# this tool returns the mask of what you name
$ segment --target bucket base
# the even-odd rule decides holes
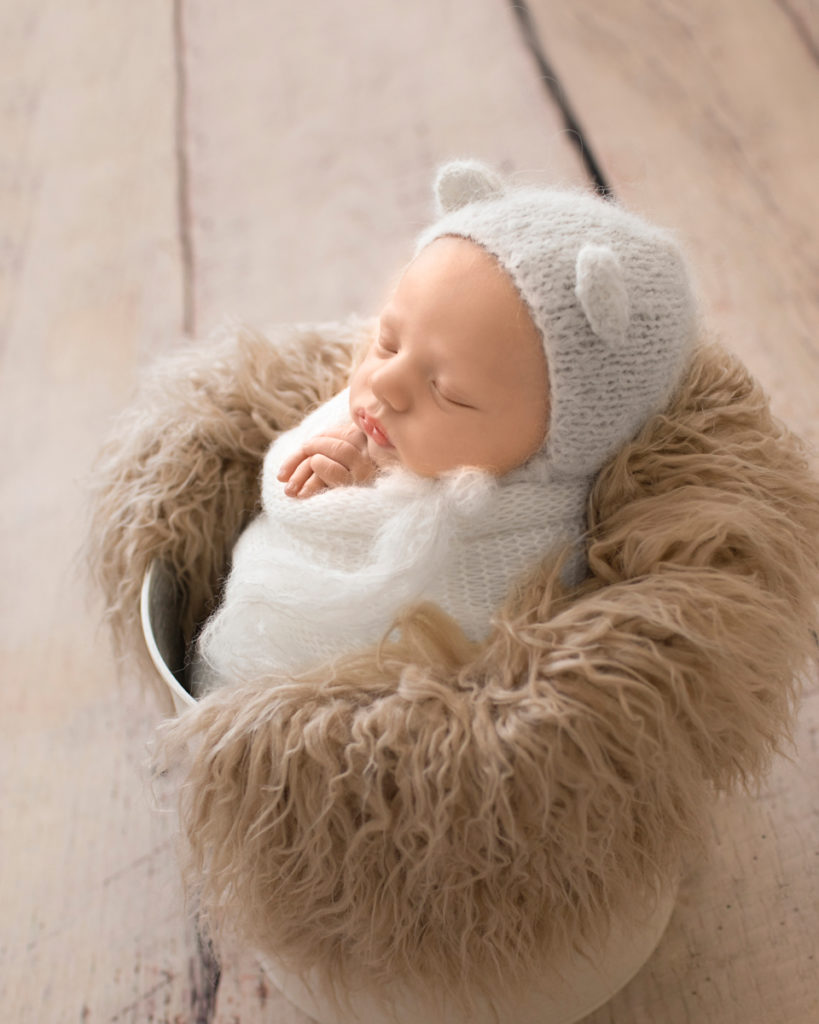
[[[303,976],[290,971],[277,961],[261,957],[262,966],[285,996],[301,1010],[320,1024],[446,1024],[574,1024],[611,999],[644,965],[658,945],[673,910],[678,887],[674,884],[658,897],[646,902],[646,912],[627,925],[615,921],[605,946],[594,955],[569,954],[556,961],[544,962],[542,974],[528,987],[518,987],[495,1009],[482,1000],[468,1016],[453,1006],[445,994],[432,995],[426,990],[392,989],[388,992],[358,991],[334,1000],[323,990],[315,971]]]

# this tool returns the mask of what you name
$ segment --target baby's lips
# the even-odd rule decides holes
[[[375,441],[380,447],[392,447],[392,443],[388,435],[377,419],[371,416],[364,410],[359,409],[356,414],[360,424],[365,433]]]

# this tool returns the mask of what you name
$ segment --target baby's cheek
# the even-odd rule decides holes
[[[409,448],[404,454],[403,462],[406,467],[419,475],[430,478],[437,477],[450,470],[456,468],[461,464],[453,455],[446,439],[440,437],[434,441],[421,447]]]

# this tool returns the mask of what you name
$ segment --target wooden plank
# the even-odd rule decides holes
[[[0,128],[4,140],[0,160],[0,431],[4,440],[4,468],[0,483],[0,660],[4,687],[0,734],[0,850],[0,1018],[20,1024],[63,1021],[147,1021],[150,1006],[183,1020],[187,1010],[189,942],[171,848],[172,822],[150,811],[143,781],[144,745],[157,716],[132,693],[121,690],[94,610],[87,609],[76,554],[84,519],[83,480],[108,419],[131,391],[135,369],[148,352],[178,334],[181,323],[175,180],[171,25],[166,4],[101,5],[85,0],[65,5],[36,1],[0,7]]]
[[[819,242],[815,229],[819,214],[815,180],[819,157],[819,66],[790,15],[771,0],[725,3],[631,0],[605,5],[586,0],[568,5],[555,0],[530,0],[543,45],[618,196],[679,231],[690,248],[707,304],[708,321],[771,391],[777,411],[813,442],[819,440],[815,383],[819,377],[819,308],[815,288],[819,267]]]
[[[186,5],[180,27],[184,59],[187,184],[191,216],[193,329],[203,334],[228,313],[259,323],[330,319],[374,311],[394,271],[411,255],[414,236],[432,214],[431,182],[437,163],[454,156],[475,155],[505,170],[554,183],[584,183],[583,168],[554,108],[545,95],[510,12],[493,0],[454,0],[445,6],[432,1],[390,6],[368,0],[351,11],[323,0],[282,7],[255,1],[231,7],[213,1]],[[308,1019],[283,999],[246,950],[226,952],[217,1005],[217,1020],[302,1022]]]
[[[385,268],[401,262],[430,208],[429,177],[439,159],[467,152],[499,161],[508,172],[536,170],[555,180],[581,180],[582,172],[541,90],[508,13],[490,0],[441,6],[430,1],[389,12],[370,2],[351,20],[328,0],[279,9],[258,0],[240,5],[147,3],[104,5],[82,0],[68,6],[34,0],[0,7],[0,417],[5,444],[0,494],[0,660],[5,687],[0,742],[2,872],[0,876],[0,1016],[17,1024],[51,1021],[182,1021],[199,1009],[219,1021],[307,1021],[268,985],[247,952],[227,951],[216,1012],[201,999],[201,962],[181,903],[173,846],[174,818],[152,812],[144,779],[145,743],[159,719],[134,691],[117,687],[115,667],[84,599],[75,553],[83,530],[83,480],[109,419],[129,398],[138,369],[156,352],[173,346],[185,327],[211,324],[229,309],[251,320],[342,315],[379,298]]]
[[[354,9],[320,0],[282,6],[257,2],[228,6],[212,0],[186,6],[183,30],[186,58],[188,142],[197,327],[205,331],[229,312],[257,322],[331,319],[375,309],[393,272],[410,257],[414,237],[432,216],[431,179],[438,162],[466,154],[487,159],[510,173],[536,174],[542,181],[583,182],[584,172],[523,46],[511,11],[495,0],[466,0],[389,4],[366,0]]]
[[[805,45],[812,54],[815,60],[819,60],[819,0],[780,0],[781,9],[792,19],[796,33],[802,38]]]
[[[678,229],[687,240],[699,273],[710,320],[769,389],[775,409],[814,444],[819,438],[817,383],[819,371],[819,320],[816,168],[819,164],[819,75],[814,49],[792,14],[811,5],[794,0],[780,6],[771,2],[709,4],[704,0],[620,0],[617,5],[530,0],[540,41],[613,189],[625,202]],[[589,1024],[713,1022],[717,1024],[760,1024],[772,1020],[814,1024],[819,1010],[819,871],[819,804],[815,782],[819,774],[819,686],[814,678],[800,713],[794,761],[779,760],[758,797],[723,799],[714,810],[712,856],[689,877],[663,945],[637,978],[606,1007],[589,1017]]]

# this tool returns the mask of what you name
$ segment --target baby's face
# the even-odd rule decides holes
[[[351,379],[350,413],[368,437],[368,450],[373,461],[382,466],[397,463],[422,476],[433,477],[462,466],[478,467],[500,475],[524,463],[544,442],[549,416],[549,380],[541,339],[513,283],[490,254],[470,240],[445,236],[428,245],[408,267],[382,312],[377,337]]]

